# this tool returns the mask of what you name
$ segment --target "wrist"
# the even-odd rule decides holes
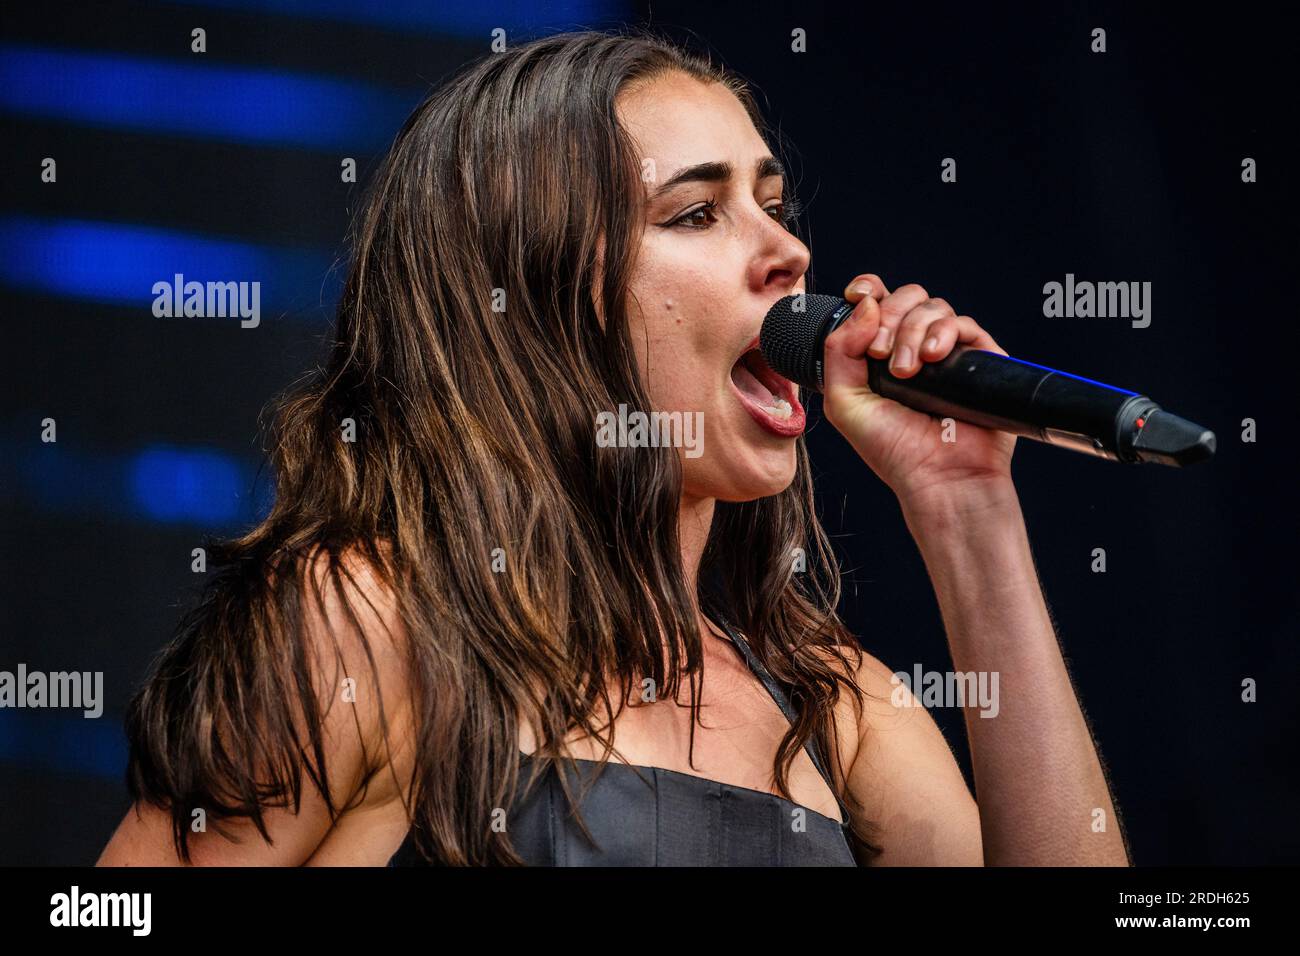
[[[958,529],[967,530],[994,522],[1020,520],[1019,496],[1009,475],[991,478],[971,479],[899,491],[898,497],[905,520],[913,533],[929,533]]]

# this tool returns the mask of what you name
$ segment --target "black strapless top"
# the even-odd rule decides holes
[[[575,794],[591,783],[580,806],[583,820],[596,844],[589,842],[572,816],[558,775],[560,764],[550,766],[525,799],[514,804],[506,820],[512,845],[527,865],[541,866],[856,866],[847,824],[773,794],[672,770],[610,762],[597,775],[598,761],[575,759],[569,785]],[[789,700],[740,634],[720,617],[723,628],[789,721],[797,717]],[[427,866],[410,834],[389,862],[390,866]],[[805,747],[819,773],[836,792],[816,743],[811,737]],[[521,774],[531,773],[530,756],[521,753]],[[836,795],[842,821],[848,821],[847,809]]]

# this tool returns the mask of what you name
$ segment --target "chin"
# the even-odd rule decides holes
[[[777,495],[786,490],[794,480],[797,468],[797,460],[793,441],[788,451],[782,454],[777,454],[770,451],[755,456],[742,467],[731,468],[724,475],[711,475],[708,481],[701,482],[696,493],[699,497],[711,497],[721,501],[739,503]]]

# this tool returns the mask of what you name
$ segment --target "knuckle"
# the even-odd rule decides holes
[[[909,283],[896,290],[896,294],[907,292],[910,295],[918,295],[928,299],[929,296],[925,289],[918,284],[914,283]]]
[[[923,328],[929,325],[933,320],[927,309],[923,307],[919,307],[909,312],[904,321],[903,327],[909,331],[915,331]]]

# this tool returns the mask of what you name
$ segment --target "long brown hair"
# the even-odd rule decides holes
[[[677,541],[682,467],[675,448],[597,448],[594,416],[602,409],[650,408],[629,338],[626,300],[641,227],[642,171],[632,142],[616,120],[615,99],[626,84],[676,70],[732,89],[765,137],[769,135],[746,84],[708,58],[642,30],[555,35],[493,54],[459,72],[413,111],[374,178],[352,236],[353,253],[328,361],[279,402],[269,454],[277,485],[273,510],[252,532],[219,544],[204,598],[182,621],[128,711],[130,795],[170,810],[178,853],[187,861],[190,812],[251,819],[268,840],[263,808],[299,804],[304,767],[333,815],[318,715],[321,703],[302,636],[306,594],[294,567],[323,558],[332,593],[344,597],[345,555],[360,554],[390,594],[405,637],[417,754],[407,802],[417,846],[431,859],[448,864],[520,863],[507,838],[490,825],[494,808],[509,806],[519,778],[518,716],[539,730],[538,754],[548,753],[576,727],[594,737],[615,718],[608,684],[621,688],[620,705],[646,677],[670,700],[689,674],[694,728],[702,643]],[[863,702],[848,673],[860,663],[860,648],[836,616],[839,569],[815,515],[807,450],[800,437],[796,478],[781,494],[741,504],[718,502],[698,578],[717,584],[709,599],[739,628],[799,711],[773,762],[778,788],[788,798],[788,767],[811,734],[839,768],[832,708],[844,689]],[[807,554],[807,570],[795,573],[795,548]],[[355,440],[341,437],[350,418]]]

